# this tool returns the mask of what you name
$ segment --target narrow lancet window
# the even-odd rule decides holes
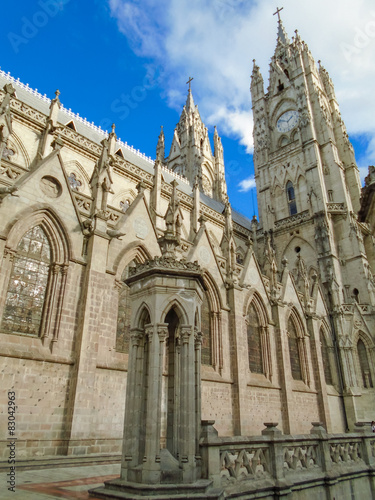
[[[295,196],[295,193],[293,185],[291,181],[288,181],[287,185],[286,186],[286,191],[288,204],[289,210],[289,215],[293,215],[297,213],[297,208]]]

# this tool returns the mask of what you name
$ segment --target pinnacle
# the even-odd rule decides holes
[[[281,20],[281,18],[278,22],[278,40],[276,41],[283,43],[284,45],[288,45],[290,42],[288,36]]]
[[[195,106],[194,101],[191,90],[189,87],[188,94],[186,102],[186,109],[189,110],[194,110]]]

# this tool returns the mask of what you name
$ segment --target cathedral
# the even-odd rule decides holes
[[[166,150],[163,129],[157,141],[155,162],[117,138],[114,125],[109,134],[62,106],[58,90],[52,100],[0,71],[0,343],[3,409],[7,407],[7,391],[15,391],[17,408],[17,459],[59,456],[122,455],[121,478],[133,484],[191,483],[203,477],[209,452],[200,450],[203,435],[214,433],[217,440],[266,435],[309,435],[313,424],[327,434],[343,434],[375,419],[375,303],[374,202],[375,170],[372,166],[362,191],[355,157],[328,72],[313,56],[297,31],[291,41],[279,18],[276,49],[271,59],[268,90],[255,60],[251,78],[251,95],[254,117],[254,160],[259,216],[250,220],[232,209],[227,195],[223,147],[216,127],[211,141],[190,88],[170,148]],[[228,451],[220,455],[222,470],[230,472]],[[6,436],[6,422],[2,420],[2,436]]]

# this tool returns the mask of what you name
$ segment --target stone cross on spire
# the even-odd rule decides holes
[[[280,13],[283,9],[283,7],[279,9],[277,6],[277,9],[275,13],[272,15],[276,15],[278,16],[278,20],[279,22],[281,21],[280,14]]]
[[[189,85],[189,92],[191,92],[191,82],[194,78],[193,77],[189,77],[189,80],[185,83]]]

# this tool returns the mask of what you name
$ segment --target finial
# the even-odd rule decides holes
[[[55,92],[55,95],[58,100],[60,93],[59,89],[58,88]]]
[[[272,15],[277,15],[278,17],[278,21],[281,22],[280,13],[283,9],[283,7],[279,9],[277,6],[277,9],[275,13]]]
[[[115,132],[115,124],[114,123],[112,124],[111,133],[114,134]]]
[[[189,92],[191,92],[191,82],[194,78],[193,77],[189,77],[189,80],[185,83],[189,85]]]

